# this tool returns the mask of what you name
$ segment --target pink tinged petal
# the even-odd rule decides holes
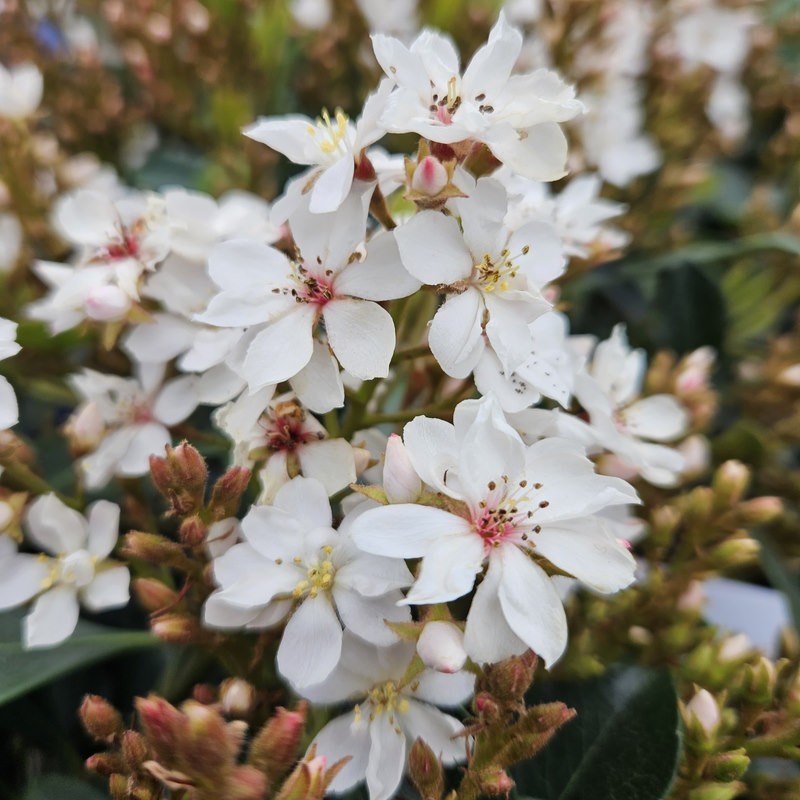
[[[348,265],[337,275],[335,282],[336,295],[347,295],[368,300],[381,301],[401,298],[410,295],[420,287],[420,281],[408,273],[401,262],[399,250],[392,232],[382,231],[370,240],[365,260]]]
[[[303,529],[308,530],[319,527],[324,528],[330,527],[332,523],[332,514],[327,492],[324,486],[319,480],[308,476],[304,477],[298,476],[283,486],[275,496],[274,506],[290,515]]]
[[[289,115],[272,119],[263,117],[242,131],[245,136],[268,146],[284,155],[296,164],[305,165],[316,163],[312,155],[316,148],[308,147],[313,142],[308,128],[315,128],[313,120],[301,115]]]
[[[395,237],[402,262],[409,273],[424,284],[433,285],[442,284],[449,285],[468,279],[471,274],[473,266],[473,257],[468,250],[458,224],[453,217],[447,217],[437,211],[421,211],[393,232]]]
[[[88,190],[80,190],[63,199],[58,205],[55,216],[56,225],[68,240],[84,246],[97,246],[105,244],[120,237],[120,217],[114,205],[110,199],[99,192]]]
[[[514,172],[531,179],[542,181],[554,181],[566,175],[567,141],[565,135],[557,123],[545,122],[523,130],[518,131],[510,126],[494,126],[483,139],[494,155]]]
[[[432,704],[448,707],[458,706],[466,702],[473,694],[475,681],[475,676],[471,673],[463,671],[448,674],[430,669],[426,669],[415,680],[419,683],[414,693],[415,697]]]
[[[473,536],[471,525],[467,520],[440,509],[410,504],[397,504],[368,510],[355,519],[351,528],[351,536],[358,546],[367,553],[398,558],[417,558],[425,555],[441,537],[454,538],[458,541]]]
[[[236,606],[225,601],[220,592],[213,592],[206,601],[203,608],[203,622],[206,627],[224,629],[245,627],[256,615],[256,610],[252,608]]]
[[[633,435],[657,441],[671,441],[678,438],[687,432],[689,421],[689,416],[686,410],[676,398],[670,395],[660,394],[650,396],[637,401],[623,410],[622,415],[626,430]]]
[[[444,371],[453,378],[466,378],[478,362],[484,348],[482,337],[482,324],[484,309],[480,291],[471,288],[458,295],[450,295],[434,316],[429,331],[429,344],[431,351]]]
[[[344,626],[360,637],[378,646],[387,646],[396,642],[398,637],[385,622],[411,622],[410,608],[397,606],[402,597],[399,591],[376,597],[364,597],[357,593],[340,586],[337,572],[337,579],[333,592],[336,608]]]
[[[315,597],[308,596],[299,606],[290,619],[283,633],[276,660],[278,669],[297,689],[319,683],[329,676],[339,660],[342,647],[342,629],[327,592],[322,592]]]
[[[173,426],[183,421],[192,414],[199,404],[199,396],[197,390],[197,380],[195,376],[182,376],[167,382],[157,396],[153,408],[153,415],[166,426]]]
[[[121,566],[103,570],[97,573],[91,582],[80,590],[80,599],[83,606],[90,612],[98,612],[110,609],[123,607],[129,602],[130,596],[129,590],[130,580],[130,573],[128,567]]]
[[[79,607],[75,589],[68,586],[57,586],[38,597],[30,612],[23,622],[23,644],[26,649],[51,646],[61,643],[73,633],[79,619]]]
[[[8,562],[4,562],[2,571],[0,571],[0,610],[6,610],[23,604],[40,592],[47,585],[46,581],[51,569],[56,564],[46,559],[41,559],[37,556],[28,554],[19,554],[11,556]]]
[[[384,594],[390,591],[407,587],[412,584],[414,580],[403,559],[397,558],[387,558],[359,553],[356,557],[336,569],[336,586],[341,586],[354,591],[363,596],[372,597]]]
[[[344,404],[344,389],[338,363],[330,351],[327,344],[314,340],[312,357],[306,366],[297,373],[291,380],[292,387],[302,404],[315,413],[325,413]]]
[[[330,785],[330,791],[338,793],[346,791],[365,778],[371,743],[369,733],[369,725],[364,721],[359,724],[354,721],[354,714],[350,712],[331,721],[317,734],[312,743],[316,748],[317,755],[326,757],[329,766],[345,757],[351,758],[338,773]]]
[[[538,553],[594,590],[604,594],[613,593],[628,586],[633,582],[636,563],[634,558],[623,544],[607,530],[600,518],[590,518],[568,521],[547,526],[532,538]]]
[[[65,505],[53,493],[36,498],[29,507],[25,518],[28,537],[37,546],[54,555],[69,554],[85,547],[89,531],[87,521],[81,514]]]
[[[394,324],[389,313],[374,302],[343,298],[336,298],[325,306],[323,316],[330,346],[343,368],[355,377],[364,380],[387,377],[390,360],[394,352],[395,342]]]
[[[255,336],[247,350],[243,366],[243,373],[248,382],[251,391],[292,378],[309,362],[313,353],[312,331],[315,324],[318,310],[315,304],[297,304],[284,316],[269,324]]]
[[[119,534],[120,509],[117,504],[104,500],[98,500],[88,508],[88,550],[90,554],[102,559],[108,556],[114,548]]]
[[[165,451],[165,446],[171,443],[171,437],[168,430],[161,424],[156,422],[134,427],[135,432],[127,450],[118,463],[116,473],[122,476],[137,476],[146,474],[149,470],[149,459],[151,455],[162,456]]]
[[[371,38],[375,56],[379,64],[389,79],[404,87],[418,91],[420,87],[425,88],[429,85],[429,79],[419,55],[412,52],[396,38],[382,34],[373,34]]]
[[[465,729],[461,722],[431,706],[414,700],[409,700],[409,709],[399,719],[411,742],[421,737],[446,766],[452,765],[466,760],[468,750],[466,737],[457,735]],[[436,703],[441,703],[437,698]]]
[[[466,623],[464,643],[466,651],[472,659],[478,663],[494,663],[526,651],[529,646],[514,632],[506,621],[499,599],[499,589],[503,576],[503,567],[496,554],[502,547],[494,551],[489,563],[489,567],[472,600]]]
[[[371,743],[366,773],[366,779],[370,800],[390,800],[394,795],[400,783],[405,768],[406,750],[406,739],[402,732],[398,733],[395,727],[396,722],[390,721],[388,713],[383,713],[370,723],[369,728]]]
[[[18,404],[15,392],[5,376],[0,376],[0,430],[4,430],[17,424],[19,417],[19,413]]]
[[[434,542],[427,548],[418,577],[403,603],[416,605],[445,602],[467,594],[474,587],[476,574],[481,571],[484,558],[484,546],[482,538],[471,530],[467,533],[447,536]]]
[[[355,166],[353,154],[347,153],[334,164],[324,169],[316,181],[311,191],[309,209],[311,213],[317,214],[334,212],[342,205],[352,186]]]
[[[405,448],[414,469],[423,481],[435,489],[462,500],[461,494],[454,494],[446,485],[447,472],[458,463],[458,450],[454,426],[442,420],[420,416],[405,425],[403,432],[403,440]]]
[[[567,643],[567,622],[562,602],[552,582],[545,572],[516,546],[508,544],[497,547],[497,555],[502,565],[502,580],[498,588],[498,595],[504,618],[517,636],[542,658],[548,668],[562,655]]]
[[[357,476],[352,446],[343,439],[330,439],[312,442],[297,449],[298,458],[303,475],[321,482],[328,496],[332,495],[356,481]]]

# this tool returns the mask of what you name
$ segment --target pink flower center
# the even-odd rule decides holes
[[[507,476],[503,476],[500,482],[491,481],[488,485],[489,495],[479,503],[478,508],[472,518],[473,529],[483,540],[486,553],[505,542],[509,542],[522,546],[527,542],[530,534],[540,532],[542,527],[533,521],[536,505],[532,504],[528,492],[529,481],[523,479],[515,485],[510,485]],[[550,502],[546,500],[540,500],[537,508],[546,508]],[[542,484],[536,483],[531,487],[537,490],[542,489]]]
[[[304,426],[302,416],[295,414],[293,415],[278,415],[270,417],[266,423],[264,434],[264,441],[267,448],[274,451],[293,451],[299,446],[324,438],[324,434],[320,432],[307,431]]]
[[[313,274],[302,264],[295,264],[292,279],[295,284],[289,291],[298,303],[310,303],[323,306],[333,299],[335,295],[332,279],[334,270],[326,270],[324,275]]]
[[[133,232],[127,229],[123,229],[120,241],[99,249],[95,256],[95,260],[110,261],[116,261],[128,258],[138,258],[141,250],[138,236]]]

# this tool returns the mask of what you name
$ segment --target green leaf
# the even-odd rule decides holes
[[[527,699],[529,704],[559,700],[576,709],[579,715],[561,730],[536,758],[517,767],[513,772],[519,795],[540,800],[657,800],[666,796],[675,775],[680,753],[680,732],[677,695],[668,669],[616,668],[599,678],[578,683],[554,682],[537,685]]]
[[[58,775],[47,775],[35,779],[28,787],[21,800],[78,800],[108,800],[108,795],[87,782],[73,777]]]
[[[0,614],[0,706],[71,671],[108,658],[132,649],[155,646],[160,643],[149,632],[118,630],[83,621],[79,622],[74,634],[62,644],[54,648],[27,650],[22,648],[20,626],[22,614],[16,611]]]
[[[770,539],[764,533],[756,533],[756,537],[761,544],[760,555],[761,564],[771,585],[786,595],[796,629],[800,632],[800,577],[787,569],[777,549]]]

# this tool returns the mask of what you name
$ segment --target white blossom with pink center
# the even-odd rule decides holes
[[[482,575],[467,618],[464,645],[470,657],[479,662],[495,662],[532,648],[549,666],[562,654],[567,640],[566,620],[561,600],[548,574],[538,562],[541,557],[600,593],[615,592],[633,582],[635,561],[597,513],[610,506],[639,502],[634,489],[620,479],[596,475],[581,446],[563,439],[547,439],[526,447],[492,396],[463,402],[455,409],[454,424],[421,416],[405,426],[404,439],[411,462],[423,481],[452,500],[451,510],[415,504],[390,505],[368,510],[352,523],[353,539],[366,552],[395,557],[422,558],[422,566],[405,602],[415,604],[446,602],[471,592],[477,576]]]
[[[368,195],[352,192],[337,211],[329,214],[312,214],[305,203],[292,217],[289,224],[299,252],[294,260],[260,242],[244,239],[222,243],[210,253],[209,274],[221,289],[197,320],[222,327],[251,326],[241,344],[246,350],[240,370],[251,391],[295,377],[311,362],[319,323],[323,323],[328,345],[341,365],[356,378],[363,380],[386,376],[395,345],[394,325],[390,316],[377,302],[408,296],[420,286],[419,281],[408,274],[401,264],[393,233],[380,232],[367,243],[363,259],[357,254],[365,239]]]

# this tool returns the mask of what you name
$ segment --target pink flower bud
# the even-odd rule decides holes
[[[105,423],[99,407],[94,400],[81,406],[70,418],[65,427],[65,432],[72,448],[79,452],[89,451],[95,449],[102,439],[105,431]]]
[[[383,485],[388,500],[392,503],[411,503],[417,500],[422,488],[421,482],[413,467],[401,437],[396,434],[391,434],[387,442],[383,475]]]
[[[687,721],[696,720],[709,737],[714,733],[720,722],[720,710],[716,700],[706,689],[700,689],[686,706],[686,713]]]
[[[454,624],[446,621],[431,621],[425,625],[417,642],[417,652],[425,665],[440,672],[449,673],[455,673],[463,667],[467,657],[463,642],[464,638],[463,632]]]
[[[245,680],[238,678],[231,678],[223,682],[220,688],[220,701],[224,712],[227,716],[241,718],[246,717],[253,708],[256,698],[255,688]]]
[[[93,289],[85,299],[85,309],[88,316],[92,319],[103,322],[119,320],[126,315],[131,305],[131,300],[118,286],[106,285]]]
[[[440,161],[432,156],[427,156],[421,160],[415,169],[411,181],[411,189],[423,195],[436,196],[445,188],[448,182],[448,176],[447,171]]]

